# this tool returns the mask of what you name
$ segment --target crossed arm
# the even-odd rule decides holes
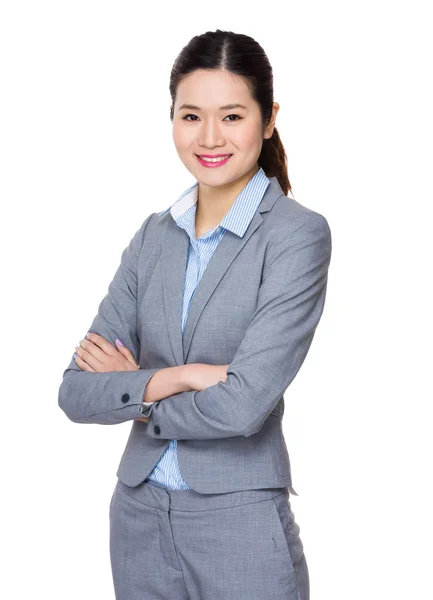
[[[252,435],[260,429],[299,370],[307,354],[323,311],[326,295],[327,277],[331,256],[331,233],[326,218],[310,210],[285,228],[288,234],[274,236],[269,248],[261,285],[258,291],[257,307],[245,335],[227,372],[227,378],[202,390],[187,390],[170,395],[154,403],[145,432],[147,436],[162,439],[210,439]],[[149,381],[159,369],[144,369],[128,372],[87,373],[81,371],[73,359],[64,373],[59,392],[59,404],[70,419],[77,422],[111,424],[137,418]],[[137,263],[150,214],[122,255],[121,263],[89,331],[96,332],[114,345],[115,338],[119,337],[136,357],[140,354],[136,325]]]
[[[201,391],[187,391],[155,403],[145,432],[148,437],[159,439],[214,439],[238,436],[248,437],[259,431],[300,369],[308,352],[324,308],[332,244],[330,228],[325,218],[318,213],[311,211],[301,216],[283,238],[280,232],[269,246],[261,284],[259,288],[256,309],[242,341],[227,371],[227,379]]]
[[[227,376],[226,372],[228,365],[210,365],[199,363],[193,363],[166,368],[159,369],[150,379],[145,389],[144,400],[149,403],[154,403],[172,395],[186,391],[203,390],[221,380],[225,381]],[[95,333],[88,333],[75,349],[76,353],[74,355],[75,361],[81,370],[94,373],[98,372],[121,371],[133,371],[139,369],[132,353],[120,340],[115,339],[115,347],[101,336]],[[135,420],[149,422],[149,417],[140,417]],[[153,405],[143,414],[150,414]]]
[[[77,351],[77,358],[73,356],[62,377],[58,395],[58,403],[69,419],[78,423],[115,424],[135,419],[148,422],[139,410],[143,401],[155,402],[182,392],[201,389],[225,378],[227,365],[214,365],[192,364],[163,368],[139,369],[137,362],[140,351],[136,322],[137,300],[137,268],[146,228],[153,214],[147,217],[122,254],[120,264],[108,288],[108,292],[98,307],[98,312],[88,329],[89,337],[84,336]],[[126,353],[115,340],[119,338],[125,345]]]

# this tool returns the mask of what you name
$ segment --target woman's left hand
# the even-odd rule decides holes
[[[93,372],[126,371],[134,371],[139,369],[139,368],[130,350],[116,341],[116,346],[114,346],[103,337],[95,333],[88,333],[86,338],[80,341],[80,345],[75,348],[76,353],[74,356],[76,364],[84,371]]]
[[[74,356],[76,364],[84,371],[93,372],[126,371],[134,371],[139,369],[131,351],[125,346],[120,344],[116,338],[116,346],[114,346],[104,338],[98,334],[94,333],[88,333],[86,338],[80,341],[80,345],[75,348],[76,353]],[[150,417],[141,417],[134,419],[148,424]]]

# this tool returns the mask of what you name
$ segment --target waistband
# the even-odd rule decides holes
[[[268,488],[238,491],[218,494],[202,494],[192,489],[170,490],[146,480],[140,485],[133,487],[127,486],[119,478],[116,485],[127,494],[145,505],[167,511],[171,510],[186,511],[190,512],[232,507],[244,504],[257,502],[269,499],[280,495],[284,493],[288,499],[289,495],[288,488]]]

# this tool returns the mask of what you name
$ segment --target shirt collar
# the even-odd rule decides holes
[[[270,182],[261,166],[255,175],[254,175],[240,193],[230,209],[221,222],[220,226],[242,237],[249,225],[257,209]],[[185,228],[189,224],[195,222],[195,217],[198,187],[198,181],[188,188],[170,207],[159,213],[160,217],[169,211],[177,224]]]

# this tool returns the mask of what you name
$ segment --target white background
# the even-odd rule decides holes
[[[166,209],[194,180],[179,160],[171,137],[169,75],[176,56],[194,35],[221,28],[252,36],[263,46],[274,69],[275,100],[281,105],[276,124],[288,155],[288,170],[295,200],[327,217],[334,240],[325,309],[306,362],[286,393],[284,427],[297,497],[290,496],[309,566],[312,599],[343,600],[431,598],[432,522],[431,372],[432,164],[431,22],[427,19],[427,2],[345,2],[201,3],[62,1],[3,2],[0,11],[0,164],[1,232],[2,496],[1,519],[2,572],[0,595],[4,598],[114,599],[109,558],[109,502],[116,482],[115,473],[132,423],[110,427],[72,424],[56,404],[62,373],[96,313],[127,244],[148,214]]]

